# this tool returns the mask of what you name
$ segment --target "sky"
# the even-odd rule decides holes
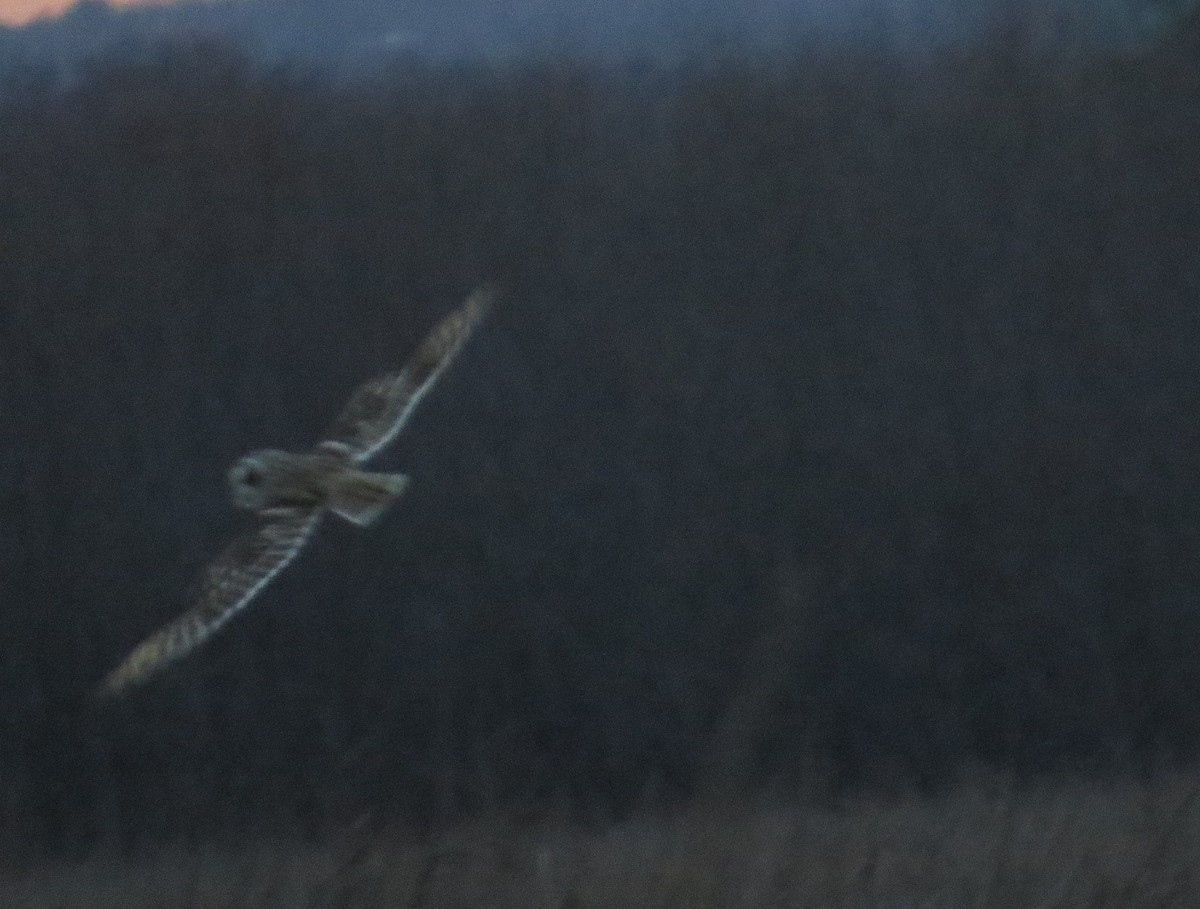
[[[21,24],[42,16],[57,15],[73,4],[76,0],[0,0],[0,22],[7,24]],[[109,0],[110,5],[119,6],[128,5],[135,2],[145,2],[145,0]]]
[[[749,20],[771,23],[781,16],[780,10],[791,10],[793,26],[798,9],[805,11],[805,26],[844,27],[848,24],[882,26],[899,47],[911,39],[919,47],[933,36],[972,34],[982,21],[978,15],[990,6],[1010,3],[1016,14],[1029,21],[1031,36],[1041,35],[1047,46],[1055,44],[1064,29],[1082,39],[1098,39],[1101,44],[1121,43],[1135,35],[1152,34],[1165,23],[1152,21],[1154,11],[1189,9],[1200,5],[1200,0],[984,0],[794,0],[727,0],[745,3]],[[19,25],[40,17],[60,15],[77,0],[0,0],[0,25]],[[548,10],[561,3],[568,8],[586,8],[590,0],[524,0],[523,7],[529,10]],[[112,6],[127,6],[171,3],[177,0],[106,0]],[[695,0],[701,9],[726,0]],[[277,17],[263,20],[278,27]],[[310,20],[317,6],[308,8]]]

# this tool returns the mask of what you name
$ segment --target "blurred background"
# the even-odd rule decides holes
[[[420,826],[500,808],[559,806],[600,818],[711,793],[754,798],[937,787],[984,766],[1026,777],[1060,771],[1142,775],[1193,761],[1200,738],[1200,255],[1200,18],[1191,4],[858,3],[699,3],[254,3],[55,7],[0,1],[0,238],[0,844],[55,853],[266,828],[316,835],[363,813]],[[369,533],[330,522],[292,568],[207,646],[119,704],[85,710],[79,700],[144,635],[183,609],[197,572],[245,522],[226,501],[224,469],[250,447],[309,447],[361,380],[401,363],[434,323],[484,280],[502,288],[500,306],[378,466],[412,474],[409,494]]]

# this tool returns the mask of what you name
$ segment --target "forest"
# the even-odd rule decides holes
[[[945,795],[965,779],[1156,779],[1194,767],[1200,735],[1200,32],[1196,16],[1158,46],[1064,71],[1023,59],[999,36],[916,63],[868,50],[743,56],[712,51],[669,66],[558,61],[432,65],[409,60],[356,80],[327,80],[317,68],[260,65],[222,41],[171,43],[154,55],[98,57],[72,82],[16,70],[0,86],[0,810],[0,847],[11,860],[283,831],[309,842],[360,817],[414,831],[516,810],[616,820],[710,796],[749,803]],[[247,521],[228,504],[223,473],[245,450],[310,447],[360,381],[401,364],[437,320],[483,282],[500,289],[496,310],[379,465],[413,477],[405,498],[370,531],[329,522],[294,565],[206,646],[121,702],[84,706],[86,692],[142,637],[182,610],[199,570]]]

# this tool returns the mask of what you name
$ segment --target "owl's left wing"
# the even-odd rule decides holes
[[[318,448],[357,463],[365,461],[395,438],[420,400],[454,359],[472,332],[490,308],[495,293],[489,288],[481,288],[470,295],[464,303],[436,326],[401,370],[380,376],[367,382],[356,390]]]
[[[321,515],[320,509],[281,509],[255,531],[236,540],[208,567],[202,579],[197,600],[191,609],[140,643],[119,666],[106,676],[94,694],[100,698],[112,697],[143,681],[159,669],[190,652],[219,629],[228,619],[251,601],[257,593],[297,555],[313,532]]]

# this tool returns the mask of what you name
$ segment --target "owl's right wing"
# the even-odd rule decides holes
[[[219,629],[228,619],[251,601],[258,592],[296,556],[310,537],[320,518],[320,509],[281,509],[254,532],[239,538],[220,554],[203,575],[197,600],[191,609],[140,643],[119,666],[106,676],[94,693],[100,699],[116,696],[142,682],[159,669],[190,652]]]
[[[491,289],[481,288],[470,295],[464,303],[437,325],[402,369],[370,380],[356,390],[318,448],[360,463],[367,460],[395,438],[416,406],[460,351],[473,330],[487,313],[495,296]]]

